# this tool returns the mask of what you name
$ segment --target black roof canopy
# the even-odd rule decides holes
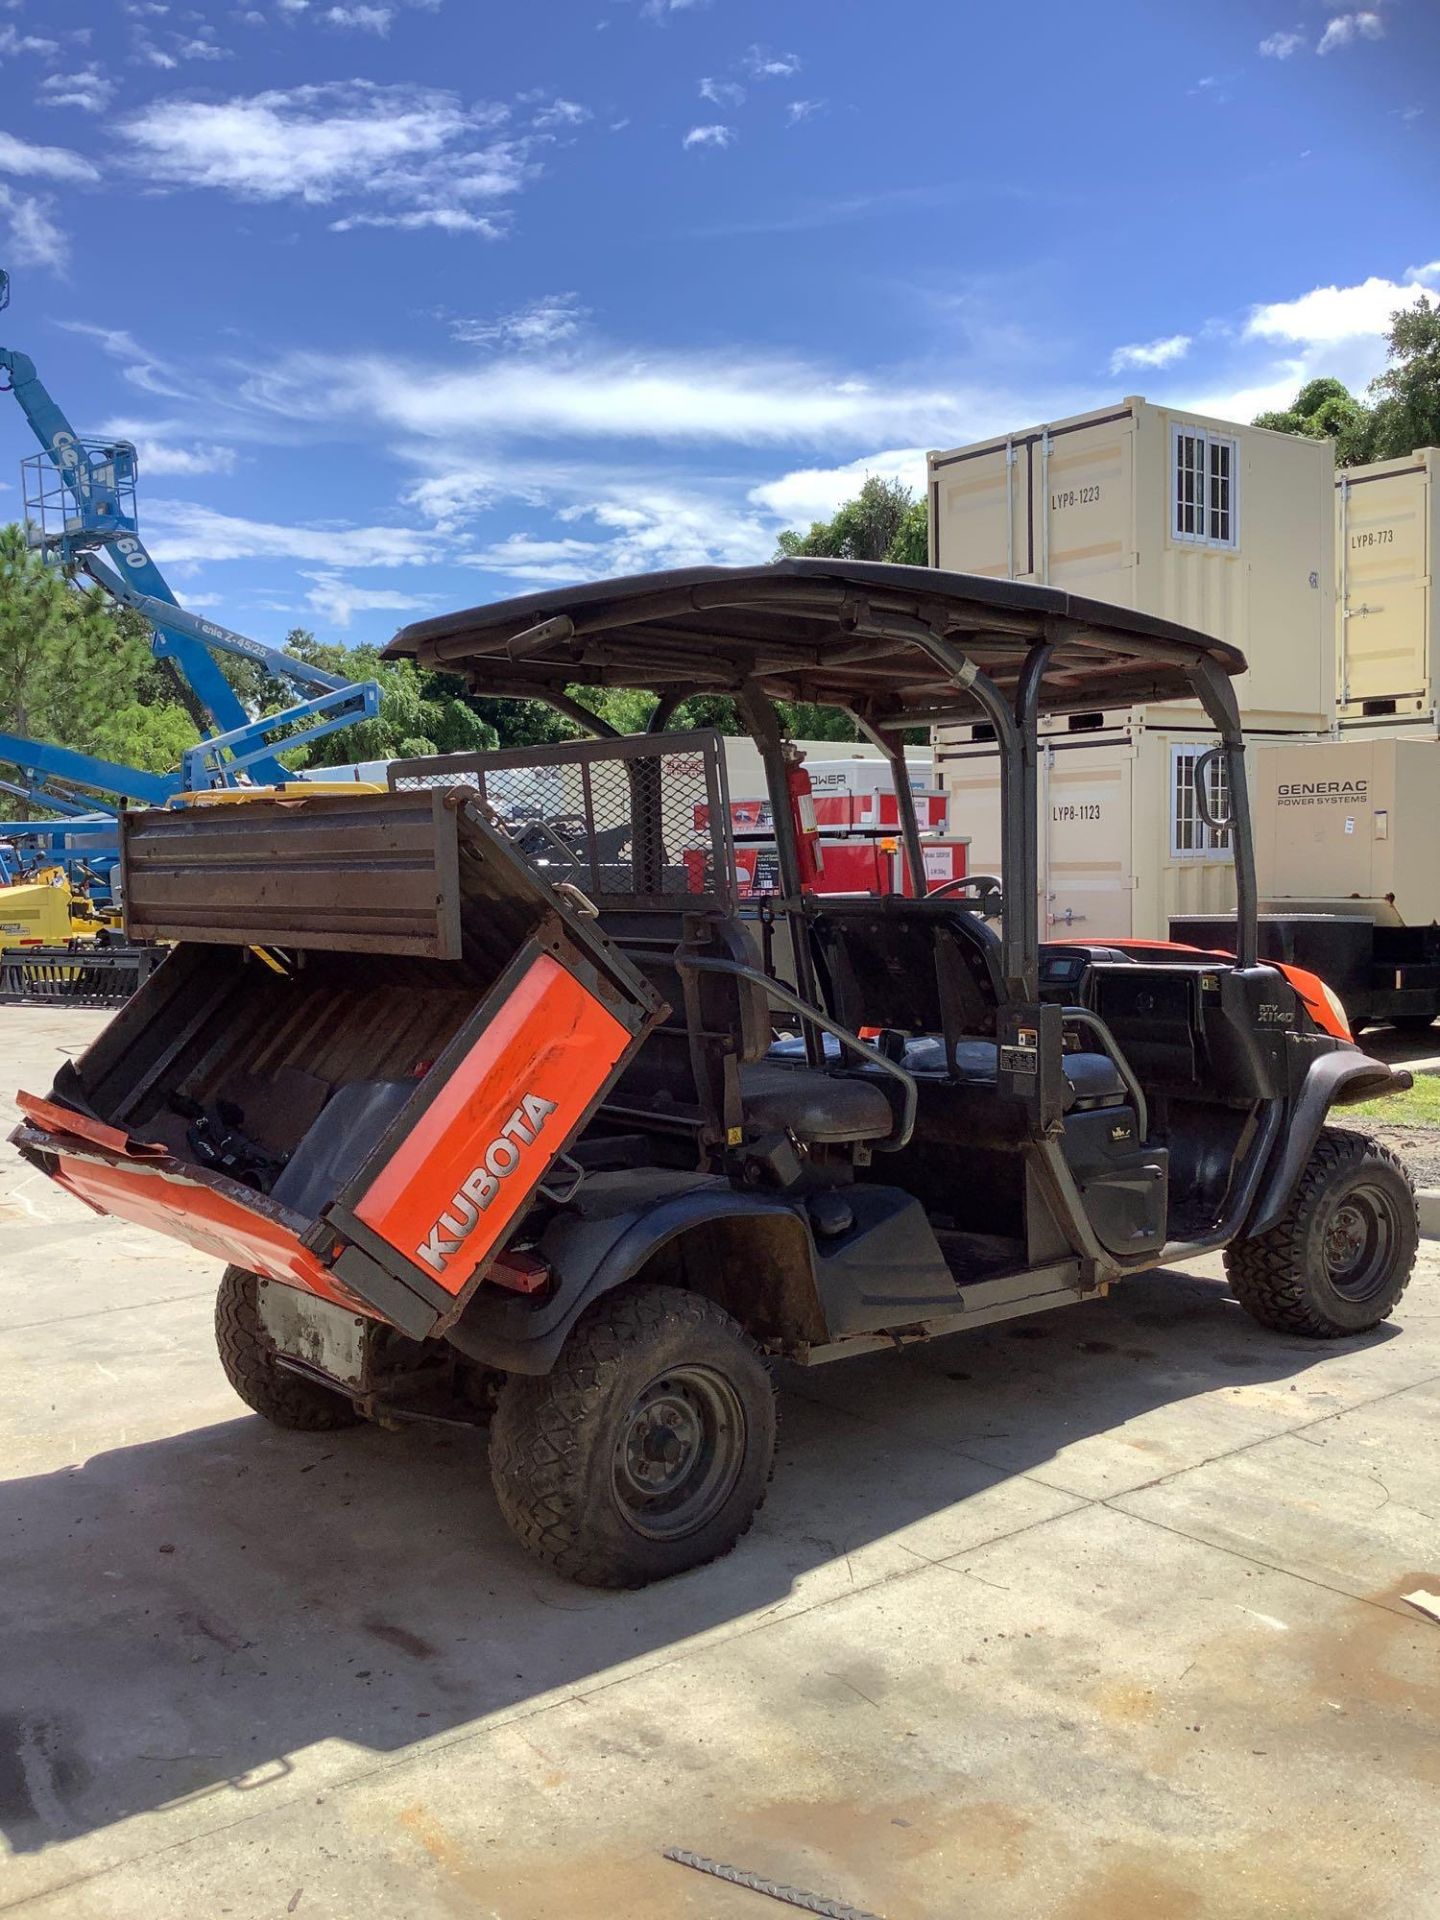
[[[1052,648],[1041,692],[1041,710],[1058,711],[1195,698],[1191,674],[1204,663],[1231,677],[1245,670],[1244,656],[1225,643],[1166,620],[1070,595],[1062,590],[918,567],[821,559],[788,559],[766,566],[674,570],[540,592],[414,623],[399,632],[385,653],[463,675],[479,695],[561,697],[569,685],[644,688],[674,701],[698,693],[726,694],[755,682],[773,697],[852,708],[876,726],[905,726],[982,711],[926,643],[941,640],[1011,694],[1030,650],[1043,641]]]

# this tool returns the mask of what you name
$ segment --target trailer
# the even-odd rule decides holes
[[[1323,740],[1257,749],[1251,756],[1252,803],[1261,912],[1261,953],[1317,972],[1340,997],[1354,1028],[1383,1021],[1404,1029],[1424,1030],[1440,1013],[1440,863],[1435,846],[1440,814],[1440,749],[1434,741],[1390,737]],[[1233,916],[1180,914],[1170,919],[1171,938],[1229,949],[1234,937]]]

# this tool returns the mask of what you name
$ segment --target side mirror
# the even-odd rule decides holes
[[[1221,746],[1206,751],[1195,760],[1193,770],[1195,801],[1198,814],[1205,825],[1214,832],[1227,832],[1234,824],[1233,810],[1222,816],[1217,812],[1213,803],[1222,790],[1222,781],[1228,795],[1227,764],[1227,750]]]

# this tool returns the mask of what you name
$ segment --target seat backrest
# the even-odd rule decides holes
[[[820,901],[807,909],[812,951],[833,1015],[853,1031],[862,1026],[889,1028],[908,1034],[943,1034],[950,1058],[961,1037],[994,1034],[1000,993],[999,944],[995,935],[977,916],[949,903],[884,898]]]
[[[718,1128],[722,1120],[725,1060],[743,1064],[764,1058],[773,1034],[765,993],[758,984],[729,975],[683,969],[676,960],[688,956],[725,959],[754,968],[760,963],[747,927],[736,917],[678,909],[637,912],[601,912],[600,927],[644,974],[671,1009],[649,1035],[613,1090],[608,1103],[634,1114],[648,1113],[663,1121]]]

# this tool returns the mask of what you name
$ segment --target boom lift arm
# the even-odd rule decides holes
[[[173,661],[193,690],[214,732],[186,755],[177,786],[210,788],[247,769],[260,783],[283,783],[287,773],[276,756],[275,734],[283,734],[286,747],[304,743],[378,712],[379,690],[375,682],[352,683],[184,610],[139,536],[135,502],[137,454],[129,442],[82,440],[46,387],[28,355],[0,347],[0,366],[43,452],[24,462],[26,512],[36,523],[41,542],[70,574],[81,570],[121,604],[136,608],[152,626],[152,651]],[[219,652],[248,658],[311,695],[279,714],[252,720],[213,656]],[[27,768],[38,765],[39,743],[26,743],[31,753],[12,757]],[[107,783],[80,771],[66,776],[96,787]],[[0,271],[0,310],[8,304],[8,276]]]

